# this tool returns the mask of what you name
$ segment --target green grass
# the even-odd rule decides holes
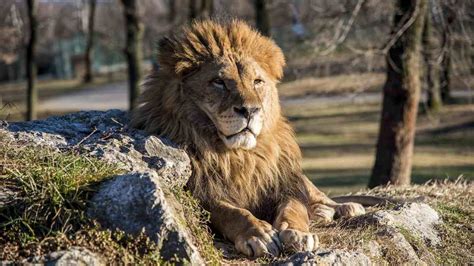
[[[97,223],[86,216],[87,202],[96,190],[99,183],[122,172],[119,167],[105,163],[94,158],[69,152],[59,153],[48,148],[32,147],[10,143],[0,135],[0,141],[4,144],[0,148],[0,187],[14,192],[13,201],[0,208],[0,261],[4,260],[17,261],[34,256],[43,255],[54,251],[66,249],[72,246],[80,246],[103,255],[107,262],[113,264],[163,264],[159,252],[159,246],[143,234],[136,236],[129,235],[119,230],[113,231],[103,228]],[[204,211],[190,194],[179,188],[174,188],[171,192],[185,215],[181,221],[190,231],[196,245],[206,261],[206,264],[217,265],[221,259],[221,254],[213,245],[213,238],[207,225],[209,221],[209,213]]]
[[[307,176],[323,191],[332,195],[354,192],[365,188],[368,182],[374,158],[379,122],[380,104],[350,104],[320,107],[309,104],[305,104],[301,106],[285,108],[285,113],[289,118],[296,131],[297,138],[303,153],[303,168]],[[434,122],[432,118],[420,113],[418,120],[418,128],[415,143],[412,177],[413,182],[420,184],[432,179],[456,178],[460,175],[464,175],[466,179],[470,180],[474,178],[474,150],[470,144],[474,142],[474,131],[469,127],[458,126],[470,121],[468,117],[474,117],[474,109],[472,105],[466,104],[457,104],[444,107]],[[455,130],[444,130],[453,126]]]

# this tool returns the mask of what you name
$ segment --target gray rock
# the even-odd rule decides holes
[[[279,263],[277,264],[284,265],[372,265],[371,259],[364,254],[360,252],[352,252],[341,250],[336,249],[332,250],[320,250],[313,252],[303,252],[297,253],[289,257],[287,261]]]
[[[76,266],[82,265],[99,266],[106,265],[105,260],[99,255],[88,250],[84,248],[78,247],[73,247],[69,249],[64,251],[60,251],[54,252],[48,255],[45,259],[45,265],[56,266]]]
[[[202,260],[197,249],[192,243],[190,235],[187,229],[176,220],[184,219],[181,214],[176,211],[173,205],[178,204],[171,198],[167,198],[161,186],[160,176],[147,173],[132,173],[119,176],[102,184],[100,188],[91,201],[91,206],[88,213],[93,217],[97,218],[102,224],[111,228],[118,228],[128,233],[134,234],[138,234],[143,231],[153,240],[159,243],[160,247],[160,254],[163,259],[170,260],[176,257],[182,259],[195,263],[202,262]]]
[[[73,246],[66,250],[56,251],[44,256],[38,256],[22,261],[21,265],[39,265],[62,266],[88,265],[93,266],[105,266],[106,262],[104,258],[97,254],[85,248],[81,247],[77,247]],[[17,265],[13,263],[8,262],[0,265]]]
[[[184,150],[178,148],[166,139],[148,135],[142,131],[127,127],[128,119],[126,112],[115,110],[110,110],[104,112],[94,111],[77,113],[29,122],[8,123],[4,122],[0,123],[0,135],[2,142],[22,145],[45,146],[57,151],[72,150],[97,157],[101,160],[118,165],[128,174],[113,177],[102,185],[90,204],[89,214],[100,221],[103,225],[122,230],[129,233],[136,234],[143,231],[161,246],[160,253],[163,259],[185,260],[199,264],[203,261],[188,232],[180,223],[181,217],[170,189],[184,186],[191,174],[190,160]],[[0,202],[9,203],[9,192],[0,192]],[[74,260],[76,253],[66,253],[69,263]]]
[[[0,132],[3,137],[20,144],[29,144],[37,146],[46,146],[58,151],[70,149],[78,150],[83,153],[92,155],[104,161],[120,165],[124,170],[138,172],[157,172],[163,180],[163,185],[170,186],[184,186],[191,173],[190,159],[183,150],[178,148],[167,139],[147,135],[145,132],[128,127],[128,117],[126,112],[118,110],[110,110],[108,111],[93,111],[81,112],[60,116],[51,117],[47,119],[28,122],[20,122],[8,124],[0,124]]]
[[[359,218],[367,222],[380,225],[384,225],[395,228],[400,227],[404,229],[418,238],[424,240],[427,245],[431,246],[440,244],[441,240],[438,234],[436,227],[442,223],[441,219],[436,211],[428,205],[424,203],[407,203],[409,204],[399,205],[391,210],[382,210],[371,213],[368,214]]]

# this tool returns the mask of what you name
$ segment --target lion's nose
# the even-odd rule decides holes
[[[240,107],[234,107],[234,111],[239,114],[243,116],[248,119],[250,119],[251,116],[256,113],[261,109],[257,107],[250,107],[242,106]]]

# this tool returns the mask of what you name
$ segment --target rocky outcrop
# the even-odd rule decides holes
[[[191,234],[182,222],[185,218],[171,190],[184,186],[191,174],[190,160],[184,151],[166,139],[148,135],[141,131],[129,128],[127,113],[116,110],[102,112],[81,112],[47,119],[40,121],[12,123],[0,122],[0,134],[11,142],[23,145],[46,146],[57,151],[72,150],[95,157],[118,166],[123,170],[124,174],[113,177],[101,184],[99,190],[91,200],[88,214],[96,219],[103,225],[113,229],[117,228],[129,233],[136,234],[144,232],[161,247],[160,254],[163,259],[184,260],[197,264],[203,264],[204,260],[193,242]],[[368,265],[384,261],[386,252],[398,253],[402,263],[434,263],[430,252],[415,250],[412,244],[413,239],[419,239],[429,246],[439,245],[441,240],[436,227],[441,223],[439,215],[428,204],[418,203],[407,203],[371,212],[348,221],[345,226],[359,228],[370,225],[377,228],[374,239],[362,246],[358,250],[320,249],[315,252],[299,253],[274,262],[278,264],[291,265],[312,264],[335,265]],[[101,265],[104,260],[100,256],[82,248],[73,248],[69,250],[56,252],[37,260],[59,265],[79,264],[94,265]],[[14,194],[0,189],[0,207],[14,199]]]
[[[7,123],[3,122],[0,128],[3,137],[16,144],[24,145],[45,146],[57,151],[74,150],[84,154],[91,155],[105,161],[119,166],[126,174],[113,177],[101,185],[98,192],[92,199],[88,213],[104,225],[113,229],[117,228],[128,233],[137,234],[143,231],[161,246],[160,255],[163,259],[184,260],[199,264],[203,261],[187,230],[180,221],[182,214],[177,211],[174,196],[169,191],[176,187],[184,187],[191,173],[190,161],[185,152],[174,145],[167,139],[150,136],[139,130],[128,128],[128,118],[125,112],[117,110],[112,110],[104,112],[93,111],[87,112],[82,112],[30,122]],[[5,203],[10,196],[6,193],[2,193]]]

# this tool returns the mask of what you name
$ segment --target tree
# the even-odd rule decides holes
[[[437,41],[434,35],[432,21],[432,16],[430,11],[431,7],[429,4],[426,14],[423,32],[422,39],[424,54],[424,58],[426,69],[426,73],[425,77],[427,90],[427,100],[428,106],[431,110],[435,112],[439,111],[442,106],[442,102],[440,90],[439,73],[439,65],[437,62],[437,53],[438,49]]]
[[[94,21],[96,5],[96,0],[89,0],[89,4],[88,25],[87,42],[85,54],[85,69],[84,82],[88,83],[92,81],[93,80],[92,69],[92,50],[94,42]]]
[[[176,6],[176,0],[168,0],[167,2],[169,11],[168,16],[168,22],[172,24],[175,22],[176,17],[177,13]]]
[[[127,60],[128,68],[129,90],[129,106],[131,110],[134,109],[139,92],[139,82],[141,78],[141,66],[142,54],[141,47],[143,31],[143,26],[139,19],[137,7],[135,0],[122,0],[124,11],[126,34],[126,46],[124,50]]]
[[[270,36],[271,34],[270,27],[270,23],[267,9],[266,4],[266,0],[254,0],[255,9],[256,21],[256,26],[259,31],[264,35],[266,36]]]
[[[195,19],[202,19],[211,17],[213,13],[214,5],[213,0],[200,0],[200,4],[198,8],[198,1],[196,0],[189,0],[189,20],[191,21]]]
[[[30,34],[27,46],[26,59],[27,90],[27,111],[26,120],[33,120],[37,118],[37,102],[38,94],[37,89],[35,85],[36,75],[36,70],[35,57],[37,38],[37,20],[36,16],[37,4],[36,0],[27,0],[27,11],[29,22],[29,28]]]
[[[210,18],[213,14],[214,5],[213,0],[201,0],[200,17],[201,18]]]
[[[456,17],[455,12],[451,7],[446,4],[443,7],[444,19],[444,23],[442,41],[443,46],[442,53],[440,83],[440,88],[442,100],[445,101],[449,100],[451,96],[450,93],[451,78],[452,66],[452,62],[451,58],[453,42],[452,37],[452,25]]]
[[[197,18],[197,1],[195,0],[189,0],[189,20],[192,21]]]
[[[420,94],[420,53],[422,34],[427,0],[398,0],[392,30],[392,36],[397,39],[390,48],[386,57],[387,65],[387,79],[383,89],[383,102],[375,162],[369,184],[369,188],[390,183],[396,185],[410,184],[416,119]]]

